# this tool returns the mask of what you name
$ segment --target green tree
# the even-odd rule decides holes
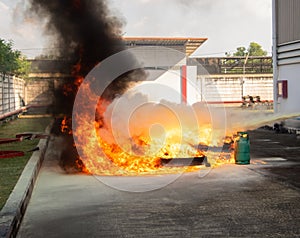
[[[25,77],[28,75],[30,68],[30,62],[27,61],[25,57],[21,54],[21,52],[17,50],[13,50],[13,42],[11,41],[6,41],[2,39],[0,39],[0,72],[4,74],[9,74],[7,73],[19,75]]]
[[[263,50],[262,47],[262,46],[255,42],[251,42],[247,50],[250,56],[265,56],[267,55],[267,51]]]
[[[239,47],[235,50],[237,51],[233,53],[233,56],[245,56],[249,54],[249,56],[265,56],[267,55],[267,51],[263,50],[261,45],[255,42],[251,42],[248,47],[248,48],[241,46],[243,47]],[[231,56],[230,54],[226,53],[226,56]]]
[[[232,55],[235,56],[243,56],[247,55],[247,52],[245,47],[239,47],[235,50],[237,51]]]

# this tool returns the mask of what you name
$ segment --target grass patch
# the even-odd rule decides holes
[[[13,189],[27,162],[31,156],[33,152],[25,152],[36,147],[39,141],[37,138],[33,140],[24,140],[24,141],[5,144],[0,145],[0,150],[11,150],[24,151],[26,156],[19,157],[0,159],[0,209],[3,207],[6,201]],[[15,138],[16,133],[29,132],[44,132],[47,126],[50,122],[52,118],[28,118],[24,119],[19,119],[12,121],[0,126],[0,138]]]

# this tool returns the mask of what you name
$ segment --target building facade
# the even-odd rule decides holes
[[[300,113],[300,0],[273,0],[273,57],[274,79],[274,111],[280,113]]]

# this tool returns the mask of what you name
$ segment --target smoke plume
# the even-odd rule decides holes
[[[50,36],[50,43],[52,48],[57,48],[56,55],[70,61],[71,67],[80,62],[81,67],[78,73],[84,76],[99,62],[109,56],[123,49],[121,42],[121,35],[123,23],[115,17],[111,16],[105,0],[56,0],[52,1],[42,0],[30,0],[31,5],[29,10],[36,13],[42,19],[46,18],[47,22],[45,34]]]
[[[37,16],[41,23],[45,24],[45,31],[43,35],[48,36],[49,42],[47,48],[55,49],[51,53],[51,57],[60,59],[61,64],[59,66],[62,72],[69,72],[70,77],[58,80],[60,85],[55,88],[55,104],[53,110],[54,114],[63,114],[67,116],[69,123],[72,113],[73,105],[78,88],[86,75],[99,63],[110,56],[125,49],[125,46],[122,40],[122,32],[123,22],[117,17],[112,15],[105,0],[29,0],[29,6],[27,10],[28,14]],[[105,90],[101,96],[104,101],[109,102],[113,100],[118,95],[124,93],[132,82],[141,79],[145,76],[143,70],[135,70],[124,74],[115,79]],[[70,136],[66,136],[65,141],[69,146],[64,146],[66,153],[63,152],[62,166],[65,167],[75,168],[78,163],[73,140]],[[102,120],[102,115],[96,115],[96,120]]]
[[[121,39],[122,33],[123,22],[111,14],[105,0],[30,0],[30,6],[28,10],[31,14],[34,13],[42,20],[47,19],[45,33],[49,38],[49,47],[56,50],[51,54],[58,58],[63,59],[61,68],[69,71],[72,77],[65,80],[55,94],[57,102],[55,106],[61,110],[58,112],[63,112],[67,114],[71,113],[73,103],[80,80],[77,78],[83,78],[100,62],[106,58],[120,51],[126,49]],[[103,98],[111,100],[118,94],[122,94],[126,89],[129,81],[135,80],[136,75],[131,72],[125,76],[117,78],[108,88],[104,93]],[[138,77],[142,77],[142,72],[140,71]]]

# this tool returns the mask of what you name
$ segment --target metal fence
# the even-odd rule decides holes
[[[265,74],[267,73],[272,74],[272,58],[268,56],[249,56],[246,60],[246,57],[240,57],[234,56],[236,57],[204,57],[190,58],[188,61],[189,65],[194,65],[197,63],[202,65],[206,69],[209,74]]]
[[[1,115],[15,111],[19,109],[23,106],[24,106],[25,86],[25,82],[23,79],[10,75],[6,75],[0,74],[0,115]]]

